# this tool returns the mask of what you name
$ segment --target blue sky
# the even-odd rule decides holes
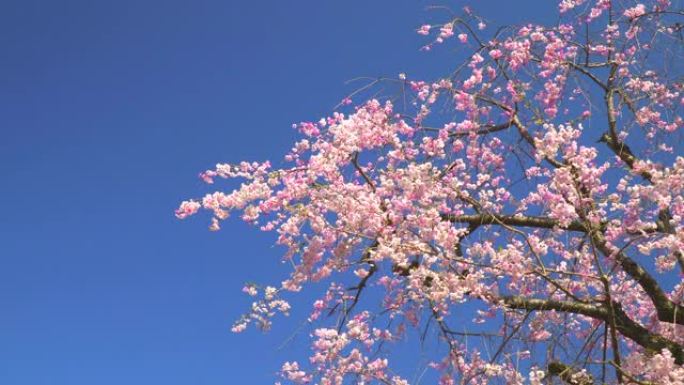
[[[230,325],[250,303],[239,291],[245,281],[280,282],[287,270],[279,264],[280,250],[273,246],[274,237],[236,220],[227,222],[220,233],[207,232],[207,217],[180,222],[172,214],[180,200],[202,195],[210,189],[199,181],[196,174],[218,162],[272,159],[277,165],[295,137],[291,123],[323,117],[355,86],[344,83],[358,76],[395,76],[402,71],[415,76],[436,76],[456,63],[448,46],[426,54],[417,50],[426,41],[413,30],[427,20],[443,20],[444,15],[423,10],[433,3],[422,0],[179,1],[175,0],[69,1],[4,0],[0,4],[0,195],[3,205],[0,223],[0,383],[5,385],[156,384],[272,384],[275,370],[287,359],[304,358],[305,334],[300,343],[277,349],[297,329],[302,318],[284,319],[267,335],[252,331],[237,336],[229,332]],[[555,22],[555,2],[479,0],[474,9],[496,25],[526,20]],[[302,311],[309,311],[308,297],[293,300]],[[452,1],[447,4],[458,10],[464,2]]]

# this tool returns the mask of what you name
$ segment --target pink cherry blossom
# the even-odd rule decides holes
[[[426,24],[424,25],[422,25],[417,31],[418,34],[423,35],[429,35],[431,27],[430,25]]]
[[[191,201],[186,201],[182,202],[180,206],[176,211],[176,215],[179,219],[183,219],[187,217],[195,214],[201,208],[201,204],[195,201],[189,200]]]
[[[624,13],[625,16],[630,19],[635,19],[645,14],[646,10],[644,4],[640,4],[642,3],[636,5],[636,6],[625,10]]]

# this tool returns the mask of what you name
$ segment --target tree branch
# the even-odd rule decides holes
[[[631,258],[621,251],[614,251],[609,247],[605,238],[600,231],[593,230],[590,234],[596,246],[605,257],[614,258],[626,273],[638,283],[653,302],[657,310],[659,321],[684,325],[684,306],[676,304],[670,300],[665,292],[660,286],[656,279]],[[574,221],[563,228],[556,220],[547,217],[489,214],[484,213],[473,215],[459,215],[443,214],[441,219],[455,223],[466,223],[473,226],[482,225],[502,225],[551,229],[555,228],[588,233],[587,229],[581,221]]]
[[[525,227],[544,228],[548,229],[557,228],[580,232],[587,232],[586,227],[579,221],[574,221],[565,227],[560,225],[558,221],[552,218],[535,216],[507,215],[491,214],[484,213],[475,215],[459,215],[443,214],[441,219],[455,223],[467,223],[471,225],[505,225]]]
[[[651,332],[633,320],[624,312],[620,304],[613,302],[613,321],[618,331],[623,335],[643,347],[650,352],[659,352],[663,349],[668,349],[672,354],[676,363],[680,365],[684,364],[684,347],[660,335]],[[573,302],[542,299],[525,298],[520,296],[507,296],[502,298],[503,303],[507,308],[528,310],[545,311],[552,310],[583,315],[606,322],[611,322],[611,313],[605,305],[597,306]]]
[[[592,239],[597,247],[605,257],[613,257],[627,274],[635,280],[642,288],[652,301],[656,309],[659,321],[684,325],[684,307],[671,301],[655,279],[650,274],[631,258],[619,250],[613,251],[608,245],[602,233],[594,231],[592,234]]]
[[[570,366],[560,362],[556,361],[550,362],[547,366],[547,371],[550,376],[556,376],[566,383],[570,385],[589,385],[594,384],[593,378],[592,376]]]

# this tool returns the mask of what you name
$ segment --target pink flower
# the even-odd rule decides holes
[[[624,15],[631,20],[635,19],[645,14],[646,12],[644,4],[641,4],[641,3],[636,6],[632,8],[627,9],[624,11]]]
[[[232,332],[235,333],[240,333],[247,329],[247,324],[245,323],[238,323],[234,325],[233,325],[231,329]]]
[[[559,3],[559,7],[560,13],[564,13],[571,9],[572,9],[581,4],[586,0],[563,0]]]
[[[251,296],[256,296],[258,293],[257,288],[253,285],[247,285],[243,287],[242,291],[247,294]]]
[[[453,28],[453,24],[451,23],[447,23],[440,28],[440,33],[439,38],[442,39],[446,39],[454,35]]]
[[[191,200],[187,201],[183,201],[180,206],[176,211],[175,214],[177,218],[182,219],[195,214],[201,207],[201,203]]]
[[[418,34],[426,36],[427,35],[429,35],[431,27],[431,25],[425,24],[426,25],[422,25],[417,31]]]
[[[490,57],[491,57],[496,60],[502,57],[503,54],[502,54],[501,50],[497,49],[494,49],[489,52]]]
[[[461,43],[466,43],[468,38],[468,35],[464,33],[462,33],[458,35],[458,38]]]

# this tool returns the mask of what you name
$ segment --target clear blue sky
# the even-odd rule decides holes
[[[279,264],[280,250],[272,246],[275,238],[237,220],[228,222],[219,234],[206,231],[207,217],[180,222],[172,214],[180,200],[209,192],[196,175],[218,162],[272,159],[277,165],[295,137],[291,123],[321,118],[353,87],[343,82],[358,76],[437,75],[455,62],[449,46],[430,53],[417,52],[424,40],[413,30],[428,19],[440,20],[444,15],[424,11],[426,0],[180,1],[176,0],[66,1],[5,0],[0,3],[0,192],[3,208],[0,217],[0,385],[269,384],[283,360],[306,357],[297,344],[277,349],[297,328],[301,318],[282,320],[269,335],[251,331],[237,336],[229,332],[230,325],[250,303],[239,291],[245,281],[279,282],[287,271]],[[555,2],[477,0],[474,9],[492,20],[491,25],[527,20],[555,22]],[[309,309],[309,298],[294,299],[300,315]],[[458,10],[464,2],[452,1],[447,4]],[[309,342],[304,334],[300,346]]]

